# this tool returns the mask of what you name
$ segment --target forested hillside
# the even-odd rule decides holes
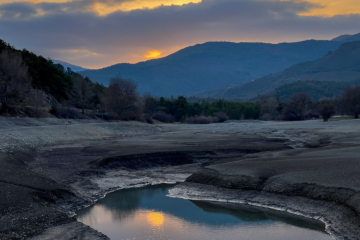
[[[345,90],[348,86],[355,86],[360,85],[360,79],[349,82],[324,81],[297,81],[292,83],[286,84],[280,87],[275,90],[275,96],[282,100],[287,100],[291,98],[291,96],[299,92],[306,92],[311,98],[315,100],[319,100],[323,98],[337,98],[342,95]]]
[[[75,65],[62,61],[58,60],[50,59],[54,64],[58,64],[62,65],[65,69],[69,68],[73,71],[76,72],[83,71],[87,70],[87,69],[80,66]]]
[[[0,40],[0,53],[6,50],[11,53],[16,54],[16,53],[20,54],[22,58],[28,69],[28,71],[32,81],[32,87],[43,90],[45,92],[49,93],[53,96],[59,101],[61,101],[68,98],[67,91],[71,88],[72,84],[72,80],[70,76],[65,73],[59,66],[55,65],[52,61],[48,60],[41,56],[39,56],[25,49],[23,50],[18,50],[6,43],[2,40]]]
[[[84,115],[83,116],[74,108],[80,108],[83,115],[85,108],[95,109],[100,103],[100,95],[105,88],[101,84],[95,83],[68,68],[59,64],[55,64],[51,61],[35,54],[27,50],[18,50],[0,39],[0,114],[16,116],[47,117],[51,113],[58,117],[70,118],[77,118],[88,117]]]
[[[360,41],[343,43],[336,51],[330,52],[325,56],[313,61],[309,61],[297,64],[282,71],[267,76],[245,84],[239,87],[230,89],[224,94],[224,97],[231,98],[249,99],[257,96],[260,94],[266,94],[271,92],[285,84],[295,82],[300,80],[305,81],[309,80],[322,81],[328,81],[347,82],[354,81],[360,78]]]

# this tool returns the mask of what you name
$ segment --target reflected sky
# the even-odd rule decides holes
[[[113,240],[131,239],[136,240],[151,239],[172,239],[176,240],[189,239],[225,239],[229,240],[233,239],[256,240],[260,239],[275,240],[302,240],[306,239],[327,240],[333,239],[324,232],[324,228],[322,224],[283,214],[276,214],[238,206],[221,206],[211,203],[170,198],[166,196],[171,185],[159,185],[118,191],[110,194],[96,204],[79,212],[77,218],[81,222],[105,234]]]

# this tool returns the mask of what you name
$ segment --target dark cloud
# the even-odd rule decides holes
[[[0,13],[1,19],[9,19],[16,20],[29,18],[37,15],[37,11],[32,4],[24,3],[12,3],[10,4],[0,5]]]
[[[147,51],[157,49],[166,54],[186,46],[207,41],[257,41],[270,42],[293,41],[311,38],[329,38],[345,33],[353,33],[360,32],[360,15],[344,15],[328,18],[299,16],[298,13],[306,11],[315,6],[305,3],[296,3],[287,1],[225,0],[206,0],[201,3],[176,6],[161,7],[150,10],[136,10],[128,12],[118,11],[105,16],[99,16],[92,12],[82,12],[95,1],[76,1],[68,3],[10,4],[2,5],[0,9],[2,16],[0,20],[0,37],[18,47],[24,47],[55,59],[59,59],[86,66],[104,66],[120,62],[140,60]],[[39,12],[43,12],[43,16],[34,16]]]

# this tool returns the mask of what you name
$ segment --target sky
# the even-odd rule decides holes
[[[123,62],[132,63],[163,57],[175,52],[185,47],[210,41],[255,42],[265,42],[272,43],[300,41],[310,39],[331,39],[340,35],[360,33],[360,0],[354,0],[104,0],[0,0],[0,38],[19,49],[25,48],[36,53],[50,58],[64,61],[87,68],[96,69]]]

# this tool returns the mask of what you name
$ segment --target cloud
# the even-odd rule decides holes
[[[20,19],[29,18],[38,14],[38,11],[34,8],[32,4],[24,3],[14,3],[10,4],[0,5],[0,15],[1,19],[14,19],[12,20]]]
[[[318,3],[265,0],[204,0],[200,3],[192,3],[181,5],[162,6],[152,9],[141,9],[130,11],[116,11],[106,15],[99,15],[93,11],[87,11],[95,1],[86,0],[61,3],[13,3],[0,6],[0,37],[14,45],[21,48],[25,47],[35,52],[54,59],[58,59],[87,67],[102,67],[121,62],[135,62],[145,60],[144,53],[154,49],[166,55],[187,46],[208,41],[253,41],[272,42],[295,41],[313,38],[321,39],[334,37],[341,34],[360,32],[360,15],[343,15],[330,17],[306,16],[298,15],[319,7]],[[20,14],[15,16],[16,8]],[[107,4],[112,4],[113,0],[109,0]],[[130,0],[116,2],[131,2]]]
[[[331,17],[337,15],[339,15],[360,14],[360,1],[358,0],[340,0],[342,1],[336,0],[301,0],[314,4],[314,7],[313,7],[307,11],[301,13],[298,15],[305,16],[316,16]]]
[[[0,1],[0,6],[3,6],[5,13],[10,7],[9,11],[11,13],[17,10],[21,12],[26,5],[26,9],[31,9],[36,12],[40,12],[45,15],[63,12],[66,13],[76,13],[91,12],[97,15],[101,16],[105,16],[118,11],[126,12],[135,10],[144,9],[152,9],[164,6],[180,6],[191,3],[198,3],[202,0],[107,0],[103,1],[99,0],[43,0],[25,0],[18,2],[14,2],[8,1],[1,3],[1,0]]]

